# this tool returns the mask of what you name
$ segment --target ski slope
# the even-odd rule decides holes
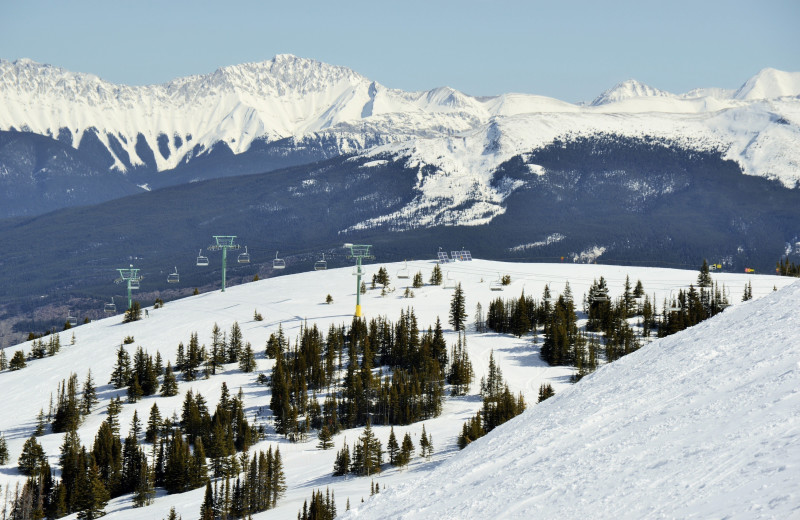
[[[418,481],[373,498],[343,518],[429,519],[434,518],[800,518],[800,361],[797,308],[800,303],[800,282],[765,298],[736,307],[693,328],[654,343],[606,367],[493,431]]]
[[[774,469],[774,479],[798,477],[790,458],[798,459],[797,449],[772,450],[792,441],[791,432],[767,436],[766,426],[789,428],[798,411],[797,396],[778,401],[756,399],[759,391],[773,398],[767,378],[759,388],[757,377],[771,370],[773,359],[795,358],[784,370],[782,384],[797,387],[797,344],[791,347],[787,338],[796,333],[787,325],[772,332],[768,324],[795,320],[800,291],[797,286],[772,294],[795,280],[775,276],[715,273],[713,279],[729,288],[734,306],[695,330],[655,343],[574,386],[569,383],[570,367],[548,367],[539,359],[537,339],[468,331],[467,343],[477,382],[485,373],[492,350],[513,393],[522,392],[532,411],[461,453],[455,443],[463,422],[481,406],[476,382],[468,396],[446,399],[441,417],[423,423],[434,441],[435,453],[430,462],[417,458],[402,472],[387,465],[375,480],[388,489],[380,497],[369,499],[370,478],[330,477],[336,451],[362,434],[360,428],[343,431],[335,437],[335,449],[321,452],[313,434],[307,442],[293,444],[274,434],[269,419],[269,388],[255,383],[259,372],[269,375],[273,362],[264,357],[266,339],[281,326],[292,342],[305,322],[326,331],[330,324],[350,324],[355,302],[355,278],[347,268],[277,277],[170,302],[141,321],[123,325],[119,315],[61,332],[62,351],[55,356],[29,362],[24,370],[0,372],[0,385],[6,398],[0,402],[0,427],[9,443],[10,464],[0,467],[0,485],[24,481],[15,466],[25,440],[33,433],[40,408],[46,410],[59,382],[75,372],[81,384],[91,368],[101,402],[78,430],[83,444],[91,445],[112,397],[126,393],[107,384],[122,338],[133,335],[135,342],[125,347],[132,355],[139,346],[174,363],[178,342],[188,343],[191,332],[198,332],[201,343],[209,344],[214,322],[227,331],[235,321],[257,353],[257,371],[246,375],[233,364],[206,380],[179,383],[179,395],[169,398],[149,396],[134,404],[124,404],[120,420],[122,436],[126,435],[135,409],[144,423],[154,402],[164,418],[180,412],[186,391],[200,392],[214,409],[223,380],[232,392],[242,389],[248,416],[267,427],[267,437],[252,449],[280,446],[287,479],[287,493],[275,509],[259,514],[255,518],[293,518],[314,490],[331,486],[341,515],[348,497],[358,518],[486,517],[498,504],[479,495],[489,478],[501,480],[506,466],[520,482],[505,495],[493,484],[487,489],[505,504],[539,490],[534,508],[564,506],[590,476],[599,490],[607,480],[616,484],[615,492],[601,497],[595,487],[580,492],[571,512],[600,497],[608,502],[605,511],[612,512],[621,489],[633,489],[649,472],[637,469],[638,453],[652,453],[652,486],[662,489],[661,472],[675,477],[688,462],[718,461],[715,446],[724,440],[736,441],[725,462],[730,475],[717,474],[718,483],[703,479],[702,465],[693,464],[689,482],[706,484],[708,494],[721,488],[737,495],[739,476],[756,470],[737,462],[736,455],[751,443],[755,469]],[[634,285],[638,279],[659,304],[673,292],[696,282],[698,271],[576,264],[522,264],[477,260],[443,265],[444,276],[462,282],[471,324],[476,302],[486,310],[494,297],[518,297],[523,290],[539,298],[546,283],[559,294],[568,280],[578,306],[594,279],[605,276],[612,296],[621,295],[627,274]],[[361,297],[366,318],[382,315],[396,322],[402,309],[413,307],[422,331],[441,316],[449,346],[457,337],[446,323],[452,291],[438,286],[424,286],[410,300],[402,297],[405,286],[396,276],[403,263],[366,265],[367,280],[385,264],[396,290],[381,298],[379,288]],[[173,505],[185,519],[197,517],[203,497],[202,488],[182,495],[160,495],[148,509],[133,509],[130,497],[118,497],[106,506],[110,519],[165,518]],[[468,504],[451,509],[443,495],[424,495],[440,489],[457,490],[441,483],[466,478],[476,483]],[[750,438],[736,428],[740,406],[772,405],[748,416],[754,432]],[[38,438],[55,469],[63,435],[50,433]],[[671,517],[668,507],[681,497],[682,479],[652,505]],[[585,474],[571,467],[585,445],[598,458],[585,461],[594,472]],[[557,396],[540,407],[535,404],[540,384],[550,382]],[[435,262],[420,260],[407,262],[411,276],[419,270],[427,281]],[[752,282],[755,299],[767,296],[762,302],[739,304],[745,283]],[[496,293],[488,286],[501,275],[511,275],[512,284]],[[423,424],[394,428],[399,438],[408,430],[417,444]],[[781,455],[789,472],[760,464]],[[373,429],[385,446],[390,428],[379,426]],[[470,470],[476,458],[495,461],[477,471]],[[683,398],[666,400],[660,392],[679,389]],[[9,359],[15,350],[30,351],[30,342],[6,349]],[[736,349],[747,349],[731,368],[726,367]],[[716,506],[713,496],[691,507]],[[639,511],[641,517],[651,512],[626,506],[616,511]],[[665,437],[648,449],[643,439]],[[705,418],[712,412],[717,427],[709,428]],[[572,459],[561,457],[571,441]],[[619,471],[619,478],[607,479],[605,471]],[[688,434],[697,435],[697,445],[687,440]],[[638,424],[631,438],[621,436]],[[265,321],[252,320],[256,309]],[[537,510],[522,508],[517,517]],[[620,403],[617,393],[633,400]],[[730,403],[727,394],[743,396]],[[756,418],[772,421],[758,427]],[[677,421],[674,435],[667,425]],[[323,303],[329,293],[335,302]],[[705,387],[701,381],[718,381]]]

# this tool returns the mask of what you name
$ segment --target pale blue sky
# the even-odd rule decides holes
[[[396,89],[421,90],[447,85],[473,95],[494,95],[507,92],[542,94],[573,102],[589,100],[616,83],[632,78],[677,94],[698,87],[736,88],[765,66],[800,72],[800,0],[722,1],[676,0],[616,2],[612,1],[468,1],[280,1],[77,1],[0,0],[0,58],[12,60],[24,57],[76,71],[93,73],[109,81],[134,85],[165,82],[178,76],[209,73],[221,66],[267,60],[279,53],[289,53],[351,68],[369,78]]]

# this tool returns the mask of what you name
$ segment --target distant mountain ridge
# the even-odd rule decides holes
[[[12,62],[0,59],[0,130],[23,130],[64,140],[77,149],[86,132],[93,129],[114,160],[111,168],[123,172],[145,164],[159,171],[168,170],[223,141],[236,155],[247,150],[256,138],[271,141],[338,129],[346,133],[358,122],[362,134],[381,135],[384,142],[449,135],[475,129],[494,118],[533,113],[579,113],[593,110],[550,98],[526,94],[508,94],[478,99],[447,87],[412,93],[389,88],[368,79],[349,68],[284,54],[267,61],[223,67],[209,74],[182,77],[161,85],[136,86],[116,85],[91,74],[73,72],[23,59]],[[738,106],[734,101],[748,101],[800,95],[800,74],[765,69],[750,79],[732,96],[723,95],[720,89],[704,89],[704,96],[716,101],[698,112]],[[635,98],[664,97],[676,100],[686,99],[630,79],[601,94],[591,105],[597,107]],[[358,152],[368,144],[356,142],[348,152]],[[154,152],[150,158],[136,150],[145,147]],[[685,113],[685,107],[663,110]],[[624,107],[627,114],[638,111],[632,107]]]

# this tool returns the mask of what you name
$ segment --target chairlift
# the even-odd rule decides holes
[[[208,257],[202,255],[202,248],[199,252],[197,259],[196,265],[199,266],[207,266],[209,265],[209,261]]]
[[[451,277],[450,273],[448,270],[445,280],[444,278],[443,288],[446,289],[455,289],[457,285],[457,283],[455,279]]]
[[[327,268],[327,263],[325,259],[324,253],[322,253],[322,259],[317,261],[314,265],[314,269],[315,271],[326,270]]]
[[[176,266],[175,268],[175,272],[173,273],[168,274],[167,282],[170,283],[179,283],[180,279],[179,274]]]
[[[278,258],[278,251],[276,251],[276,256],[274,260],[273,261],[273,269],[284,269],[285,267],[285,263],[284,259]]]
[[[247,249],[247,246],[245,246],[245,252],[238,255],[238,263],[242,264],[249,263],[250,263],[250,256]]]
[[[675,297],[671,290],[669,304],[667,310],[670,312],[682,312],[683,308],[680,301],[678,297]]]
[[[129,281],[129,285],[130,289],[140,289],[140,283],[141,277],[137,278],[131,278]]]
[[[502,281],[502,278],[500,274],[498,274],[498,279],[491,282],[490,283],[490,290],[493,291],[503,291],[504,289]]]
[[[400,269],[397,273],[396,277],[399,279],[408,279],[409,277],[409,271],[407,265],[407,261],[405,261],[404,264],[404,268]]]
[[[78,323],[77,317],[71,316],[68,310],[68,315],[66,319],[67,323],[72,327],[76,326]]]
[[[113,299],[113,295],[110,303],[105,303],[104,308],[104,313],[110,315],[116,314],[116,306]]]
[[[610,299],[607,294],[608,293],[598,293],[600,294],[596,294],[591,297],[591,303],[597,303],[606,302],[610,301]]]

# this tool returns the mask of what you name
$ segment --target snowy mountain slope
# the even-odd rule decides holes
[[[135,342],[125,348],[133,354],[137,345],[174,363],[178,341],[186,343],[191,332],[198,332],[201,343],[208,343],[214,322],[226,331],[237,320],[245,337],[258,353],[256,374],[246,374],[229,364],[222,373],[207,380],[179,383],[180,394],[174,398],[146,397],[136,404],[125,404],[119,421],[125,434],[135,409],[144,421],[155,402],[165,417],[180,411],[186,390],[200,391],[213,409],[223,380],[234,393],[242,387],[249,418],[260,412],[258,422],[267,426],[268,437],[253,449],[280,446],[286,468],[288,491],[278,508],[262,514],[256,518],[293,518],[313,489],[329,486],[335,491],[341,513],[348,497],[354,507],[362,496],[368,497],[369,478],[330,478],[335,450],[323,452],[316,448],[316,439],[294,445],[275,435],[270,426],[268,405],[270,397],[268,388],[254,382],[257,372],[269,375],[273,363],[262,355],[267,337],[281,325],[291,341],[305,322],[327,330],[329,324],[349,324],[353,310],[355,282],[348,268],[272,278],[167,303],[163,309],[149,309],[150,318],[131,324],[122,324],[120,315],[74,328],[76,343],[70,346],[71,332],[61,333],[62,349],[56,356],[32,361],[18,372],[0,371],[0,386],[11,399],[0,400],[0,429],[8,439],[11,461],[0,469],[0,485],[22,480],[15,467],[22,445],[34,430],[37,412],[48,407],[49,395],[56,390],[58,382],[75,372],[81,382],[91,368],[101,402],[80,428],[81,442],[89,445],[103,419],[108,401],[116,394],[126,395],[106,384],[115,360],[115,350],[125,336],[134,336]],[[697,280],[697,271],[592,265],[503,263],[478,260],[444,266],[445,275],[462,282],[470,315],[477,301],[485,307],[497,296],[516,297],[523,291],[540,296],[546,283],[559,294],[568,280],[576,299],[580,299],[594,279],[605,276],[613,297],[620,295],[627,274],[634,280],[641,279],[646,290],[660,301],[672,292]],[[492,350],[512,391],[522,392],[528,402],[534,404],[540,383],[551,382],[558,394],[567,392],[570,368],[546,366],[538,357],[538,345],[530,338],[514,338],[490,333],[477,334],[469,330],[467,343],[478,381],[485,373]],[[406,471],[388,468],[375,480],[391,489],[403,482],[414,482],[449,458],[464,456],[454,446],[463,421],[479,407],[476,384],[468,397],[447,400],[441,417],[425,422],[426,430],[433,435],[436,454],[431,462],[416,459]],[[399,290],[384,297],[371,290],[361,299],[367,318],[382,315],[396,321],[401,309],[414,307],[421,329],[433,324],[437,315],[445,320],[452,292],[435,286],[418,289],[414,299],[403,299],[395,276],[403,263],[385,265]],[[107,506],[111,519],[164,518],[173,505],[184,518],[195,518],[203,498],[203,489],[176,495],[162,495],[147,509],[133,509],[129,497],[118,498]],[[790,278],[726,273],[713,275],[714,279],[732,289],[735,310],[744,283],[751,282],[756,299],[792,282]],[[63,434],[46,434],[39,439],[55,468]],[[503,293],[492,292],[488,284],[500,273],[511,275],[512,283]],[[429,261],[408,261],[410,272],[420,271],[427,280],[434,264]],[[336,435],[336,449],[359,436],[360,428]],[[419,435],[421,424],[395,428],[396,433]],[[382,426],[374,428],[385,445],[390,429]],[[8,356],[18,349],[30,350],[30,343],[7,348]],[[383,264],[366,265],[367,278]],[[262,322],[252,321],[256,309],[265,316]],[[325,294],[331,294],[335,303],[324,305]],[[452,344],[456,334],[447,330],[447,341]]]
[[[631,79],[618,84],[612,88],[604,92],[591,103],[592,106],[596,106],[618,102],[625,99],[645,97],[669,97],[674,98],[674,95],[656,88],[647,85],[632,79]]]
[[[691,329],[653,343],[594,374],[492,432],[415,483],[393,488],[359,506],[343,518],[587,518],[796,518],[800,512],[800,494],[796,485],[800,475],[800,439],[797,426],[800,415],[800,353],[796,310],[800,302],[800,282],[781,291],[737,307]]]

